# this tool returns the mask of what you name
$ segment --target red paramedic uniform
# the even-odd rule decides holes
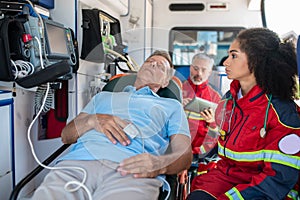
[[[192,148],[193,154],[203,154],[212,149],[211,143],[216,143],[216,139],[214,137],[210,138],[209,136],[206,138],[209,128],[208,129],[209,124],[203,119],[199,113],[194,112],[185,110],[188,120],[191,136],[192,144]],[[221,100],[221,96],[218,91],[213,88],[207,81],[199,85],[195,85],[188,77],[188,80],[183,83],[183,98],[191,98],[198,97],[217,103]],[[210,127],[214,128],[216,124],[210,124]],[[204,139],[207,140],[203,146]]]
[[[211,170],[207,173],[194,178],[192,184],[192,190],[203,190],[220,200],[225,199],[284,199],[287,195],[290,197],[295,194],[296,190],[292,190],[298,180],[300,165],[300,128],[299,107],[293,101],[281,100],[273,96],[267,95],[258,86],[254,86],[249,93],[238,100],[237,96],[240,86],[238,81],[232,81],[230,89],[218,106],[216,113],[216,123],[220,126],[220,135],[218,142],[218,153],[221,159],[218,162],[216,168]]]

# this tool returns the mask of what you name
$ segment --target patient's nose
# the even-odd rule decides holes
[[[154,67],[158,66],[157,65],[157,63],[158,62],[155,61],[151,62],[151,66]]]

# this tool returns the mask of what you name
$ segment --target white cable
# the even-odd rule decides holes
[[[127,58],[115,51],[108,48],[105,48],[105,51],[109,52],[107,53],[111,53],[111,54],[121,58],[126,61],[127,66],[128,66],[131,71],[136,71],[136,70],[133,66],[128,60]]]
[[[17,60],[16,59],[15,64],[20,67],[21,70],[26,71],[26,75],[29,75],[33,74],[34,70],[35,70],[33,65],[32,64],[32,63],[25,61],[21,60]]]
[[[39,56],[40,60],[41,68],[44,69],[44,65],[42,55],[42,50],[41,43],[37,37],[35,35],[34,39],[37,41],[39,50]]]
[[[35,109],[35,113],[37,113],[41,108],[42,107],[42,112],[47,112],[54,106],[52,106],[54,99],[54,91],[52,89],[48,92],[46,100],[44,106],[42,106],[43,101],[47,88],[47,86],[48,85],[44,84],[39,86],[38,87],[35,93],[34,101]]]
[[[13,79],[17,79],[18,75],[18,70],[16,65],[14,61],[12,59],[11,62],[13,65],[15,69],[15,73],[14,74],[15,78]]]
[[[33,74],[33,73],[35,69],[33,65],[32,64],[32,63],[25,61],[21,60],[17,60],[15,61],[11,60],[12,65],[13,64],[15,71],[13,71],[14,73],[15,79],[20,78],[22,78],[29,75]]]
[[[166,190],[168,191],[167,197],[166,195],[165,200],[167,200],[169,197],[171,192],[171,188],[169,184],[165,179],[166,178],[164,178],[160,176],[158,176],[157,179],[158,179],[164,183],[163,186],[164,184],[168,187],[167,188]]]
[[[132,66],[135,66],[136,71],[138,71],[140,67],[139,66],[135,60],[130,56],[127,54],[126,57],[129,61],[130,62],[134,65]]]
[[[81,182],[77,181],[70,181],[65,184],[64,188],[69,192],[73,192],[77,190],[81,187],[87,192],[88,198],[88,199],[92,200],[92,196],[89,190],[84,184],[84,181],[85,183],[87,177],[87,173],[86,170],[80,167],[51,167],[47,166],[40,162],[36,155],[30,136],[31,129],[33,125],[41,113],[46,102],[47,97],[50,89],[50,85],[51,84],[47,83],[47,88],[43,102],[41,107],[39,111],[36,115],[33,120],[30,124],[28,128],[27,134],[27,138],[31,149],[32,154],[37,163],[41,166],[47,169],[53,170],[62,169],[73,169],[77,170],[82,171],[83,175],[83,178]],[[73,188],[74,189],[71,189],[67,187],[71,184],[77,185],[77,187]]]
[[[30,0],[24,0],[29,3],[35,13],[38,17],[40,22],[41,28],[41,38],[43,46],[43,50],[45,58],[45,59],[47,62],[47,63],[49,62],[47,58],[46,49],[45,35],[45,31],[44,24],[43,20],[41,16],[36,10],[34,6]]]
[[[39,165],[47,169],[76,169],[82,171],[84,176],[82,182],[75,181],[71,181],[67,183],[66,182],[65,189],[69,192],[73,192],[77,190],[81,187],[86,191],[90,200],[92,200],[92,197],[90,192],[86,186],[84,184],[85,180],[86,182],[87,173],[85,169],[78,167],[51,167],[47,166],[40,162],[35,153],[33,145],[30,138],[30,132],[33,125],[43,110],[44,105],[45,106],[50,87],[49,83],[47,83],[47,88],[45,96],[41,107],[39,111],[31,123],[28,129],[27,136],[28,141],[34,158]],[[40,15],[36,10],[31,2],[32,1],[26,0],[30,5],[39,18],[42,30],[42,38],[44,54],[47,61],[47,59],[45,47],[45,42],[44,25],[43,21]],[[39,49],[39,54],[41,66],[42,69],[44,69],[44,65],[42,57],[42,48],[41,43],[37,37],[35,35],[34,39],[37,41]],[[73,189],[69,189],[68,186],[71,184],[79,185]]]

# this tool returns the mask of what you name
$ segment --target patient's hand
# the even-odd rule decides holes
[[[116,116],[105,114],[97,114],[95,115],[94,115],[92,120],[94,124],[94,128],[99,132],[104,133],[111,142],[115,144],[118,142],[124,145],[129,145],[130,141],[127,136],[123,129],[129,122],[120,118]]]
[[[134,177],[139,178],[152,178],[158,176],[162,167],[162,163],[160,159],[160,157],[152,155],[147,153],[143,153],[126,159],[121,162],[118,171],[124,176],[128,174],[133,174]]]

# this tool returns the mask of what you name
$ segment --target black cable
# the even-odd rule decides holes
[[[261,5],[260,6],[261,10],[261,14],[262,22],[263,27],[267,28],[267,25],[265,13],[265,0],[261,0]]]

